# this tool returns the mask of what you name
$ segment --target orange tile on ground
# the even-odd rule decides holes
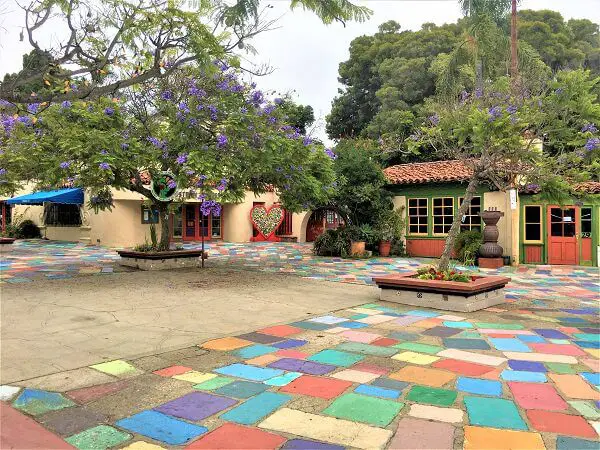
[[[419,328],[426,329],[432,328],[436,326],[438,326],[443,322],[440,320],[430,319],[426,319],[421,321],[413,323],[412,326],[415,327]]]
[[[569,415],[564,413],[536,410],[528,410],[526,413],[529,420],[533,427],[539,431],[575,436],[594,438],[598,437],[597,433],[591,425],[584,419],[580,416]]]
[[[545,450],[546,448],[540,434],[531,432],[504,430],[484,427],[468,426],[464,426],[464,450],[483,450],[514,449]]]
[[[600,400],[600,392],[594,389],[583,380],[579,375],[571,374],[561,374],[549,373],[548,375],[556,384],[561,392],[570,398],[581,399]]]
[[[185,449],[230,449],[251,450],[275,449],[282,445],[286,440],[284,437],[255,428],[246,427],[230,423],[226,423],[192,443],[185,447]]]
[[[171,377],[175,375],[179,375],[193,370],[192,368],[178,365],[174,365],[176,366],[172,366],[155,371],[152,373],[165,377]]]
[[[206,349],[213,350],[226,351],[233,350],[255,344],[254,343],[246,340],[234,337],[226,337],[208,341],[202,344],[201,347]]]
[[[481,376],[494,370],[494,368],[489,366],[462,361],[451,359],[442,359],[444,360],[437,361],[432,364],[432,367],[442,369],[448,370],[459,374],[467,376]]]
[[[435,387],[440,387],[455,379],[456,375],[445,371],[422,367],[406,366],[395,372],[388,375],[390,378],[402,381]]]
[[[327,399],[331,399],[338,396],[353,384],[351,382],[330,378],[319,377],[307,375],[303,375],[280,389],[279,391],[287,393],[298,394]]]
[[[280,337],[286,337],[291,335],[298,334],[304,331],[303,329],[295,327],[288,325],[279,325],[265,328],[258,330],[258,332],[275,336]]]
[[[282,358],[271,354],[265,354],[245,361],[246,364],[256,365],[260,366],[264,366],[280,359]]]

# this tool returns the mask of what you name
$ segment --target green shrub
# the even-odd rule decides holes
[[[474,265],[476,256],[477,256],[479,249],[483,242],[482,232],[475,230],[461,232],[456,238],[454,245],[454,249],[457,259],[466,265]]]
[[[335,230],[327,230],[316,238],[313,245],[313,254],[320,256],[339,256],[344,257],[350,254],[351,237],[355,231],[349,230],[348,228],[342,228]]]
[[[396,238],[392,240],[392,243],[390,251],[390,256],[393,256],[404,257],[408,256],[406,250],[405,245],[403,240]]]
[[[41,238],[41,233],[39,228],[33,221],[29,220],[24,220],[18,224],[17,229],[17,238],[25,239],[36,238]]]
[[[403,209],[399,208],[395,210],[386,210],[380,213],[377,219],[375,227],[376,239],[379,241],[391,241],[395,239],[399,239],[403,236],[404,228]]]

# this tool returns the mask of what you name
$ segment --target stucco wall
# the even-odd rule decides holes
[[[392,202],[393,200],[394,209],[396,210],[400,209],[402,212],[402,216],[405,220],[404,239],[405,241],[407,223],[406,222],[406,196],[400,195],[398,195],[393,197]]]

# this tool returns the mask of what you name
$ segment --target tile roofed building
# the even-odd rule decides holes
[[[578,183],[573,186],[573,191],[577,192],[581,192],[589,194],[600,194],[600,182],[594,181],[589,181],[585,182]]]
[[[460,160],[447,160],[445,161],[438,161],[395,165],[384,169],[384,174],[390,184],[420,184],[440,182],[456,182],[465,181],[472,177],[473,171]]]

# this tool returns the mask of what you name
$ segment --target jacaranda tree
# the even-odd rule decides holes
[[[241,81],[237,71],[220,62],[200,69],[185,68],[167,80],[146,86],[119,99],[101,98],[93,102],[65,101],[58,104],[31,104],[19,112],[13,104],[4,103],[2,115],[2,153],[0,157],[0,191],[9,192],[27,182],[35,183],[39,188],[60,186],[67,183],[89,189],[91,193],[90,207],[109,208],[112,204],[111,188],[131,190],[142,194],[159,210],[161,222],[161,248],[167,248],[169,236],[169,204],[189,198],[201,201],[203,214],[220,214],[221,203],[242,200],[245,191],[261,193],[274,188],[286,210],[295,211],[326,202],[334,180],[331,160],[336,156],[286,123],[285,116],[278,106],[283,99],[269,100],[264,93]],[[174,199],[156,198],[148,187],[149,180],[162,181],[164,193],[178,189]]]
[[[548,192],[568,192],[572,184],[596,176],[592,172],[600,159],[600,141],[596,124],[600,118],[600,106],[595,95],[589,92],[600,79],[596,79],[587,84],[587,89],[582,88],[584,79],[589,79],[589,72],[575,71],[563,75],[549,85],[547,90],[538,96],[511,93],[508,81],[490,87],[484,91],[464,92],[457,102],[435,104],[436,110],[416,133],[408,139],[410,148],[431,150],[448,159],[458,159],[472,169],[473,174],[467,186],[462,204],[457,210],[447,237],[444,250],[439,264],[439,270],[447,270],[455,238],[460,230],[461,219],[466,213],[477,188],[484,183],[498,190],[516,189],[529,183]],[[538,144],[543,142],[552,148],[554,139],[570,143],[570,148],[558,157],[542,150]],[[573,153],[572,148],[580,149]]]

